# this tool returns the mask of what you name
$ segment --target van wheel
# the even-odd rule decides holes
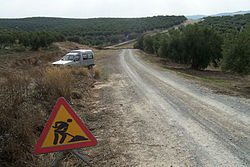
[[[89,71],[91,69],[93,69],[93,65],[89,65],[88,67]]]

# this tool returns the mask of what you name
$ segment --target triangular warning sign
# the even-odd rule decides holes
[[[97,144],[97,142],[93,135],[90,132],[85,126],[69,105],[64,98],[60,98],[51,114],[51,115],[45,127],[37,144],[35,149],[35,153],[44,153],[58,151],[83,147],[95,145]]]

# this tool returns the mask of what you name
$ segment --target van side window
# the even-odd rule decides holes
[[[80,55],[76,55],[74,59],[76,61],[80,61]]]
[[[83,59],[87,59],[89,57],[85,54],[82,55]]]
[[[88,59],[93,59],[93,54],[91,53],[88,54]]]

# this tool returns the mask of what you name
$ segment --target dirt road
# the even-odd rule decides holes
[[[110,142],[117,146],[117,153],[122,150],[123,159],[119,166],[205,166],[226,166],[224,167],[246,166],[250,166],[250,100],[234,97],[214,94],[208,89],[199,85],[195,85],[184,79],[179,77],[172,73],[153,66],[140,59],[134,52],[134,50],[124,49],[117,55],[106,60],[106,71],[110,74],[109,83],[102,92],[103,102],[108,108],[112,108],[118,115]]]

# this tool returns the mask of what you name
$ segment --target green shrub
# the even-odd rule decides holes
[[[233,35],[229,35],[231,36],[226,39],[224,44],[223,47],[223,58],[221,63],[221,67],[223,71],[230,71],[244,75],[249,74],[250,72],[250,30],[249,25],[244,32],[237,33]]]

